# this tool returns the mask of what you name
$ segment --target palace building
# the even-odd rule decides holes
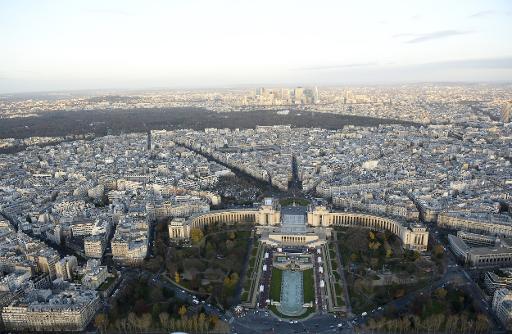
[[[332,227],[340,226],[351,227],[360,227],[378,230],[386,230],[396,235],[402,240],[404,248],[419,251],[427,251],[429,231],[420,223],[410,223],[391,218],[361,213],[332,211],[323,206],[300,207],[296,206],[281,208],[277,201],[267,197],[259,208],[249,209],[240,209],[211,211],[203,214],[194,215],[187,219],[173,219],[168,225],[170,240],[176,240],[189,238],[191,228],[202,228],[207,225],[217,223],[231,224],[238,223],[247,223],[254,224],[257,228],[257,232],[261,237],[261,241],[272,246],[300,246],[315,247],[325,243],[330,236]]]

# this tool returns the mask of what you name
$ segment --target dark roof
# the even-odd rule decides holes
[[[307,213],[307,207],[305,206],[287,206],[281,208],[281,214],[284,215],[306,215]]]

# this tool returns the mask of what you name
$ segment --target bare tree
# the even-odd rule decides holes
[[[159,315],[160,325],[161,323],[162,328],[167,329],[169,329],[169,314],[166,312],[161,312]]]

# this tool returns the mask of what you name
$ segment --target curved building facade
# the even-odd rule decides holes
[[[200,228],[213,223],[220,223],[233,224],[238,222],[251,223],[263,226],[271,225],[272,226],[279,225],[281,221],[281,213],[278,203],[267,198],[264,203],[260,208],[256,209],[221,210],[219,210],[193,216],[189,219],[191,228]]]
[[[331,227],[335,226],[354,227],[360,227],[384,231],[385,229],[401,238],[405,248],[420,251],[426,251],[428,244],[428,232],[423,225],[416,223],[405,223],[391,218],[378,216],[370,214],[349,212],[332,212],[325,207],[321,206],[310,209],[308,213],[308,224],[314,227]]]
[[[355,227],[360,227],[378,230],[386,230],[398,236],[403,242],[405,248],[420,251],[426,251],[428,244],[428,232],[423,225],[403,222],[389,218],[369,214],[349,212],[332,212],[325,207],[319,206],[308,209],[306,223],[308,228],[314,228],[302,233],[288,233],[281,231],[279,240],[284,244],[291,242],[303,243],[309,240],[309,234],[313,233],[313,229],[317,231],[338,226]],[[186,220],[175,219],[169,225],[169,234],[172,239],[189,238],[191,228],[202,228],[207,225],[217,223],[233,224],[238,222],[251,223],[260,226],[276,227],[281,225],[281,211],[279,205],[274,201],[267,198],[261,208],[245,210],[247,209],[214,211],[193,216]]]

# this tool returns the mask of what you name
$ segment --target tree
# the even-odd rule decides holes
[[[98,328],[102,334],[103,333],[106,332],[109,322],[107,315],[104,313],[100,313],[98,314],[97,314],[94,321],[96,328]]]
[[[144,268],[152,272],[158,272],[162,266],[163,262],[163,257],[159,255],[156,257],[145,262],[144,263]]]
[[[475,324],[475,331],[479,333],[487,332],[488,331],[490,326],[489,319],[483,314],[479,313],[478,315],[477,313]]]
[[[212,327],[215,327],[219,321],[218,317],[215,315],[211,315],[209,318],[209,320],[211,324]]]
[[[237,272],[233,272],[232,274],[231,272],[230,278],[233,285],[237,283],[239,279],[239,276]]]
[[[213,330],[216,332],[224,333],[228,333],[230,329],[229,324],[223,321],[217,321],[215,325]]]
[[[168,313],[166,312],[161,312],[159,315],[159,319],[161,327],[165,329],[170,329],[169,326],[169,317],[170,317]]]
[[[140,327],[146,331],[150,329],[152,325],[152,317],[150,313],[144,313],[140,319]]]
[[[224,286],[229,287],[227,288],[232,287],[236,285],[239,279],[239,275],[235,272],[232,273],[224,278]]]
[[[156,302],[160,301],[164,299],[163,293],[163,289],[162,288],[158,286],[155,286],[151,289],[150,294],[150,299],[152,302]]]
[[[404,256],[406,260],[411,261],[415,261],[420,258],[420,253],[416,251],[412,250],[408,250],[404,252]]]
[[[445,298],[447,294],[447,290],[443,288],[439,288],[435,290],[435,295],[438,299],[442,300],[445,299]]]
[[[125,318],[121,318],[116,320],[115,325],[116,329],[121,332],[126,332],[127,330],[127,319]]]
[[[369,249],[374,250],[378,250],[381,245],[381,243],[377,241],[373,242],[368,243],[368,245]]]
[[[201,229],[197,228],[192,228],[190,232],[191,239],[193,244],[196,244],[200,242],[204,236],[204,235]]]
[[[181,330],[183,329],[182,324],[182,320],[180,319],[176,319],[174,325],[173,329],[174,328],[176,330]]]
[[[399,324],[400,333],[405,332],[406,332],[410,331],[411,327],[411,323],[408,317],[404,317],[400,319]]]
[[[199,317],[198,318],[198,330],[199,332],[203,332],[207,330],[207,328],[206,317],[204,313],[200,313]]]
[[[393,297],[397,299],[403,297],[405,294],[405,289],[401,288],[399,288],[395,290],[393,294]]]
[[[449,315],[446,321],[446,331],[449,333],[454,331],[452,330],[455,330],[459,328],[459,321],[460,319],[458,315]]]
[[[128,322],[132,328],[137,329],[138,327],[138,320],[136,314],[132,312],[131,311],[128,315]]]
[[[176,319],[172,318],[171,318],[168,324],[168,328],[166,329],[171,330],[176,330],[177,328]]]
[[[159,315],[161,312],[161,304],[157,302],[155,303],[154,303],[151,310],[151,314],[154,321],[157,322],[159,321]]]
[[[187,309],[185,305],[181,305],[178,311],[178,312],[181,317],[184,317],[186,315],[187,311]]]
[[[109,321],[113,323],[117,320],[120,316],[119,302],[117,298],[111,301],[109,311],[108,313]]]
[[[438,244],[433,247],[432,254],[433,254],[435,258],[440,259],[443,257],[444,253],[444,249],[442,245]]]
[[[462,313],[460,316],[460,320],[459,329],[464,333],[465,333],[469,330],[470,330],[472,324],[471,321],[470,322],[466,313]]]
[[[215,256],[216,254],[216,249],[214,244],[210,242],[206,242],[206,243],[205,249],[206,257],[211,258]]]
[[[235,246],[235,245],[234,241],[230,240],[226,240],[225,244],[227,249],[230,250]]]
[[[144,299],[141,298],[136,301],[134,306],[133,309],[137,315],[140,315],[146,312],[149,308],[149,306],[145,303]]]
[[[368,323],[366,325],[368,329],[373,331],[374,330],[379,329],[378,326],[378,324],[375,319],[371,318],[368,321]]]
[[[190,332],[197,333],[197,316],[193,316],[195,317],[189,318],[188,322],[189,321],[188,329]]]

